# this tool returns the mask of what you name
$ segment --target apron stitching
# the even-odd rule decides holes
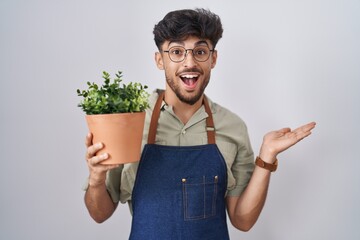
[[[206,216],[206,180],[204,175],[203,178],[203,204],[204,202],[203,211],[203,215],[204,213],[203,217],[205,220]]]
[[[217,185],[218,181],[217,180],[217,176],[215,176],[214,179],[214,189],[213,200],[212,211],[212,215],[216,215],[216,206],[215,202],[216,204],[217,189]]]

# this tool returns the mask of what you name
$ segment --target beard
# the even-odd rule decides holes
[[[174,79],[170,77],[165,74],[166,80],[167,83],[172,90],[180,101],[187,104],[192,105],[199,101],[199,100],[202,96],[209,82],[210,76],[210,72],[209,75],[205,75],[204,81],[202,82],[198,91],[196,92],[189,93],[183,92],[181,91],[180,84],[177,84],[174,80]]]

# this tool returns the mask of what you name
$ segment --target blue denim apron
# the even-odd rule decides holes
[[[153,111],[149,132],[148,141],[143,150],[137,173],[132,195],[133,216],[130,236],[129,240],[224,240],[229,239],[226,218],[225,196],[227,185],[227,170],[225,161],[215,143],[215,136],[212,115],[206,98],[204,98],[205,110],[209,116],[206,120],[207,124],[208,144],[196,146],[166,146],[154,144],[158,120],[160,113],[161,104],[164,98],[163,91],[159,97]]]

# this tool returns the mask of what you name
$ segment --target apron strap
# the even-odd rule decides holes
[[[165,91],[160,91],[159,94],[158,98],[154,107],[151,119],[149,132],[148,137],[148,144],[154,144],[155,142],[157,128],[158,124],[158,120],[160,115],[162,101],[164,100]],[[204,96],[203,101],[206,113],[209,115],[206,119],[206,128],[208,140],[208,144],[215,144],[215,129],[212,114],[206,96]]]
[[[148,144],[154,144],[155,142],[156,133],[158,122],[159,117],[160,113],[161,105],[164,98],[165,92],[160,90],[158,98],[154,107],[151,119],[149,132],[148,137]]]
[[[208,140],[208,144],[214,144],[216,143],[215,138],[215,128],[212,115],[208,102],[207,98],[204,94],[203,102],[205,109],[205,110],[208,115],[208,116],[206,119],[206,128]]]

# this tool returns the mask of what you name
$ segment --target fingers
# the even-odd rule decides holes
[[[85,142],[86,147],[90,147],[92,144],[92,134],[90,133],[88,133],[86,137]]]
[[[312,122],[295,129],[293,132],[298,140],[301,140],[306,137],[310,135],[311,135],[311,130],[315,128],[316,124],[315,122]]]
[[[289,128],[283,128],[277,131],[280,133],[285,134],[286,134],[286,133],[291,131],[291,129]]]
[[[98,165],[99,164],[103,161],[107,159],[109,158],[107,157],[109,157],[107,153],[103,153],[105,154],[102,154],[98,156],[94,156],[88,159],[89,164],[92,166]]]
[[[289,128],[284,128],[282,129],[281,129],[277,131],[275,131],[277,137],[282,137],[287,135],[287,134],[291,133],[291,129]]]
[[[303,131],[310,131],[315,128],[316,124],[315,122],[312,122],[307,124],[303,126],[302,125]]]
[[[106,153],[96,156],[97,152],[101,150],[104,146],[101,142],[94,144],[92,142],[93,138],[91,133],[88,133],[86,137],[85,143],[87,147],[86,157],[87,163],[88,161],[89,166],[94,166],[109,158],[109,155]]]
[[[103,149],[104,145],[100,142],[95,144],[92,143],[93,138],[91,133],[88,133],[86,137],[85,144],[87,147],[86,157],[87,161],[89,161],[90,164],[93,165],[100,163],[100,162],[105,160],[109,157],[107,153],[105,153],[99,156],[96,156],[96,154],[99,150]]]
[[[109,158],[109,154],[108,153],[104,153],[100,155],[96,155],[99,150],[103,149],[104,145],[101,143],[97,143],[93,145],[89,146],[86,155],[86,159],[89,165],[89,166],[93,167],[100,164]],[[119,166],[118,164],[112,165],[104,165],[102,166],[106,169],[104,170],[109,170],[115,168]]]
[[[311,131],[311,130],[315,128],[316,124],[315,122],[310,122],[312,123],[309,123],[298,128],[293,131],[296,133],[307,133]]]
[[[108,159],[109,157],[108,153],[104,153],[100,155],[95,155],[97,154],[99,150],[103,149],[104,145],[101,143],[97,143],[89,147],[88,148],[86,156],[86,159],[88,163],[89,167],[94,168],[92,167],[96,167],[102,163],[100,162],[102,162]],[[104,165],[101,167],[105,170],[108,170],[114,168],[112,165]]]
[[[93,145],[88,146],[86,156],[87,159],[89,159],[96,155],[97,152],[103,148],[103,144],[100,142],[101,143],[97,143]]]

